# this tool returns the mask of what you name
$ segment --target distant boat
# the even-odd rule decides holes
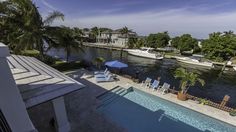
[[[235,66],[233,68],[236,72],[236,66]]]
[[[227,66],[232,66],[233,70],[236,71],[236,67],[235,63],[234,65],[232,61],[228,61],[227,64]]]
[[[201,66],[210,68],[214,68],[214,64],[212,62],[202,61],[201,58],[197,57],[176,57],[177,61],[184,63],[187,63],[188,64]]]
[[[143,47],[140,49],[126,49],[125,51],[129,52],[127,53],[129,54],[140,57],[152,59],[158,60],[162,60],[164,58],[163,55],[162,56],[159,52],[155,52],[154,53],[153,48],[147,48]]]

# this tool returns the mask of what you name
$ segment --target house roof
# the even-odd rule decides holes
[[[36,59],[37,58],[16,55],[12,55],[8,57],[7,56],[7,60],[17,86],[18,87],[26,106],[26,108],[29,108],[34,106],[51,100],[64,95],[80,89],[86,86],[84,86],[84,85],[67,76],[53,68]]]

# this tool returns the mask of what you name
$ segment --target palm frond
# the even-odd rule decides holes
[[[205,81],[202,79],[199,78],[197,79],[199,83],[203,86],[205,85]]]
[[[43,22],[45,25],[49,25],[50,24],[56,19],[60,19],[64,20],[64,14],[58,11],[54,11],[50,13],[49,14]]]
[[[188,89],[190,86],[194,86],[197,81],[201,83],[202,87],[205,83],[206,82],[202,79],[198,77],[200,76],[196,73],[192,72],[188,72],[186,69],[182,68],[178,68],[177,70],[176,68],[175,74],[175,78],[181,78],[181,85],[180,85],[182,92],[186,93]]]
[[[176,69],[174,77],[177,78],[185,78],[186,74],[186,70],[182,68],[177,68],[179,69]]]

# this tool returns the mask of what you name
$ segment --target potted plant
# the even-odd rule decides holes
[[[205,85],[205,81],[203,79],[199,78],[199,75],[195,73],[187,71],[186,69],[182,68],[178,68],[177,70],[176,68],[175,74],[175,78],[179,78],[181,79],[180,86],[181,90],[178,93],[177,97],[178,99],[183,101],[187,100],[187,94],[186,94],[188,90],[191,86],[194,86],[196,82],[198,82],[203,86]]]

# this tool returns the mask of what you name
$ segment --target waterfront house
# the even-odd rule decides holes
[[[129,35],[123,34],[121,33],[121,29],[117,29],[119,30],[107,31],[101,32],[97,37],[97,42],[100,43],[110,44],[114,46],[123,47],[127,46],[125,45],[128,41],[128,38],[133,37],[137,37],[137,34],[134,32],[131,31],[127,34]]]
[[[0,44],[0,74],[1,72],[0,81],[1,86],[0,91],[0,131],[9,132],[37,132],[28,114],[27,110],[43,103],[51,101],[54,111],[54,118],[57,125],[56,126],[57,131],[62,132],[66,132],[70,131],[70,124],[67,117],[65,105],[63,96],[70,93],[80,89],[84,87],[84,85],[78,82],[56,70],[40,61],[32,57],[21,56],[17,55],[10,55],[9,52],[8,47],[1,43]],[[47,116],[46,114],[41,116]]]

